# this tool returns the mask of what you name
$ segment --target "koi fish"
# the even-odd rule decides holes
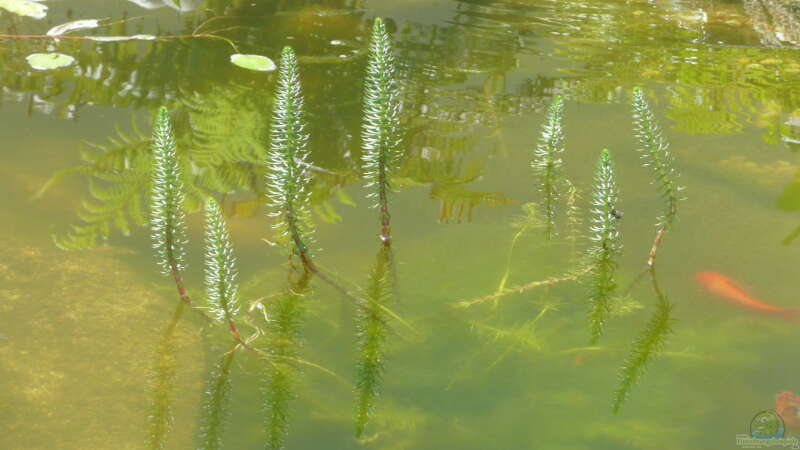
[[[785,318],[794,320],[798,320],[798,311],[790,308],[784,308],[771,305],[765,303],[752,296],[733,280],[726,276],[717,272],[707,271],[705,272],[698,272],[695,276],[699,284],[709,292],[752,310],[779,315]]]
[[[800,396],[791,392],[786,391],[775,396],[776,411],[780,416],[788,428],[795,430],[800,430]]]

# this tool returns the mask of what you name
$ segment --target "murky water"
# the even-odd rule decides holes
[[[103,27],[72,35],[201,35],[151,41],[102,42],[10,37],[0,38],[0,130],[2,135],[0,250],[0,449],[261,448],[282,440],[286,449],[734,449],[758,412],[776,408],[775,394],[798,390],[797,325],[701,289],[694,275],[708,270],[727,276],[764,304],[796,309],[800,236],[800,14],[790,0],[701,1],[368,1],[182,1],[183,15],[167,2],[80,1],[50,1],[45,20],[1,14],[3,35],[39,35],[68,20],[105,18]],[[307,102],[313,175],[311,201],[317,241],[316,264],[359,298],[381,268],[378,215],[361,178],[361,90],[370,26],[374,17],[385,17],[395,49],[402,100],[403,159],[393,178],[391,297],[382,385],[363,435],[356,439],[357,312],[353,302],[319,277],[297,282],[284,254],[274,247],[263,182],[276,72],[249,72],[228,63],[232,48],[277,59],[284,44],[296,48]],[[210,325],[180,301],[171,280],[158,274],[148,230],[151,119],[161,104],[172,111],[181,158],[187,161],[188,269],[185,278],[194,303],[204,305],[201,199],[210,194],[222,202],[239,265],[243,310],[259,299],[264,306],[240,317],[239,327],[255,349],[236,349],[224,324]],[[589,345],[588,279],[576,280],[587,246],[593,171],[602,148],[610,149],[616,164],[623,254],[618,262],[616,307],[598,344]],[[663,202],[637,152],[631,115],[631,92],[641,85],[670,145],[686,199],[679,204],[678,220],[659,246],[655,273],[643,275]],[[548,104],[559,94],[565,100],[563,176],[577,188],[578,197],[562,196],[557,211],[557,239],[546,241],[541,228],[525,228],[525,204],[542,201],[530,164]],[[617,414],[611,412],[621,370],[634,344],[665,305],[671,306],[666,346],[654,354]],[[33,71],[24,57],[52,49],[76,57],[75,65],[54,71]],[[787,438],[799,434],[797,417],[785,417]],[[526,288],[487,299],[502,286]]]

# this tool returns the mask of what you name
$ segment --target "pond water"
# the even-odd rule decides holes
[[[797,322],[792,313],[764,313],[765,307],[800,308],[797,290],[800,249],[800,14],[792,0],[514,1],[442,0],[50,1],[43,20],[0,11],[0,108],[2,220],[0,224],[0,449],[274,448],[299,449],[736,449],[758,412],[780,408],[787,440],[799,435],[797,410],[775,399],[780,392],[800,392]],[[263,54],[277,62],[286,44],[296,49],[306,102],[311,166],[310,209],[315,228],[314,259],[322,274],[297,282],[298,267],[276,245],[263,182],[277,72],[253,72],[229,64],[231,53]],[[402,102],[400,160],[392,176],[390,271],[381,264],[380,222],[361,171],[361,101],[371,23],[384,17],[394,50]],[[187,189],[188,257],[184,277],[193,306],[181,303],[172,280],[158,273],[148,227],[152,122],[162,104],[171,112]],[[598,342],[592,344],[587,314],[593,277],[586,276],[594,170],[602,149],[609,149],[615,165],[621,243],[611,313]],[[205,307],[202,199],[209,194],[220,201],[236,253],[243,313],[236,321],[251,348],[236,347],[224,324],[210,324],[191,307]],[[644,271],[664,202],[637,149],[631,102],[634,87],[641,87],[670,147],[682,192],[676,220],[659,245],[654,271]],[[357,437],[358,322],[377,272],[390,278],[379,325],[385,356],[380,386],[362,433]],[[531,165],[549,104],[558,96],[564,99],[564,149],[554,236],[548,239],[541,225],[543,196]],[[32,37],[69,20],[102,19],[100,28],[71,31],[72,36],[153,34],[160,39],[112,42]],[[25,56],[50,51],[72,55],[76,63],[50,72],[30,69]],[[615,395],[632,361],[636,381],[615,414]]]

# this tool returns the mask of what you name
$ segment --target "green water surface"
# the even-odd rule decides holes
[[[591,0],[212,0],[187,2],[152,1],[51,0],[44,20],[0,13],[0,229],[0,449],[270,448],[269,417],[276,412],[269,384],[277,365],[263,355],[290,344],[298,362],[284,365],[288,428],[278,430],[286,449],[487,450],[548,449],[733,449],[757,412],[775,408],[775,394],[800,391],[799,324],[742,307],[704,290],[695,279],[696,272],[719,271],[766,304],[799,309],[800,201],[800,9],[794,0]],[[229,63],[231,53],[262,54],[277,61],[285,44],[297,50],[308,112],[316,264],[357,296],[366,289],[380,248],[378,215],[361,176],[361,92],[370,28],[374,17],[384,17],[395,49],[402,102],[402,159],[393,179],[397,192],[391,196],[393,280],[382,388],[363,436],[355,438],[356,309],[352,300],[313,276],[306,291],[285,294],[292,269],[274,241],[263,182],[276,72],[251,72]],[[239,267],[243,310],[260,297],[270,322],[257,307],[240,327],[246,336],[265,332],[251,343],[263,353],[234,348],[224,324],[210,325],[180,301],[170,279],[158,275],[147,225],[151,126],[155,111],[164,104],[172,111],[180,154],[189,169],[187,286],[195,304],[204,306],[201,198],[210,194],[220,200],[230,227]],[[642,277],[662,203],[636,148],[629,103],[635,86],[642,86],[669,143],[686,197],[658,252],[655,276],[670,310],[671,333],[617,414],[612,413],[613,396],[625,358],[659,302],[649,274]],[[586,250],[593,171],[601,149],[609,148],[616,162],[623,253],[618,265],[618,291],[624,294],[598,345],[589,345],[587,284],[574,279]],[[530,164],[547,107],[556,95],[565,98],[564,176],[579,189],[571,208],[562,197],[552,242],[536,227],[514,238],[527,203],[542,201]],[[72,31],[71,35],[200,35],[150,41],[100,42],[32,37],[69,20],[105,18],[100,29]],[[75,56],[75,65],[53,71],[33,71],[24,57],[49,50]],[[552,283],[482,301],[471,301],[497,291],[505,274],[507,289],[546,279]],[[273,332],[284,313],[297,328],[287,339]],[[296,310],[280,309],[288,294],[297,296]]]

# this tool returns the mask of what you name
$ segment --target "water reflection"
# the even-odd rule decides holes
[[[399,188],[424,187],[441,223],[470,222],[498,211],[488,208],[522,202],[504,189],[480,184],[496,160],[509,160],[524,150],[512,147],[508,124],[540,115],[554,96],[560,95],[572,104],[623,103],[630,86],[650,82],[665,86],[652,96],[676,130],[686,134],[737,134],[759,126],[765,142],[796,146],[799,68],[789,51],[757,47],[760,18],[736,5],[704,1],[658,3],[531,1],[523,2],[453,1],[449,19],[433,25],[397,18],[391,26],[403,88],[405,157],[393,183]],[[80,177],[89,185],[74,229],[60,232],[57,242],[64,248],[94,247],[115,234],[142,233],[150,161],[149,136],[136,130],[163,103],[175,112],[178,147],[189,193],[187,208],[196,211],[207,194],[219,195],[227,215],[261,217],[266,195],[262,186],[273,74],[248,74],[226,63],[232,48],[223,42],[189,39],[177,42],[99,44],[84,42],[61,42],[58,49],[77,55],[76,68],[52,73],[29,73],[23,57],[51,44],[32,40],[5,40],[0,53],[9,66],[0,75],[3,100],[28,104],[28,114],[47,114],[79,122],[88,108],[112,107],[130,112],[131,120],[109,135],[109,141],[87,146],[82,164],[55,175],[54,182],[67,176]],[[495,295],[481,298],[474,304],[492,303],[492,311],[446,317],[465,327],[442,341],[473,343],[477,349],[451,378],[451,389],[497,415],[491,425],[505,432],[529,427],[512,420],[533,405],[573,406],[568,413],[554,412],[566,425],[538,431],[554,443],[576,435],[622,444],[632,440],[653,447],[681,431],[635,420],[625,421],[639,434],[612,433],[618,427],[582,414],[590,407],[586,392],[569,392],[562,386],[537,386],[536,398],[517,398],[531,383],[521,365],[531,360],[559,381],[568,368],[586,365],[584,354],[614,354],[609,348],[575,349],[569,343],[571,304],[580,295],[572,282],[581,275],[576,248],[582,246],[581,201],[577,185],[566,189],[565,240],[571,252],[561,252],[563,241],[550,249],[527,246],[513,267],[523,274],[533,267],[543,280],[521,283],[507,291],[524,293],[536,303],[504,302],[500,308]],[[198,29],[234,40],[241,50],[273,55],[287,42],[298,49],[308,98],[312,156],[312,209],[327,222],[342,220],[337,205],[353,203],[345,189],[360,181],[359,116],[364,48],[371,11],[369,2],[352,1],[236,2],[210,0],[169,31],[186,34]],[[371,418],[364,444],[379,442],[399,448],[445,448],[458,440],[466,447],[497,444],[476,432],[484,416],[444,420],[464,410],[447,409],[439,391],[443,380],[416,367],[408,382],[424,394],[419,408],[388,397],[383,413]],[[277,449],[285,439],[298,386],[301,327],[308,302],[309,274],[294,274],[286,294],[269,303],[268,342],[275,361],[264,366],[265,429],[271,446]],[[233,352],[224,355],[211,373],[202,410],[199,441],[207,448],[219,447],[230,388]],[[172,374],[168,344],[159,356],[151,431],[154,448],[164,443],[168,430]],[[652,273],[656,309],[634,349],[654,357],[672,319],[670,305]],[[368,281],[377,298],[384,298],[387,258],[378,254]],[[471,395],[503,365],[517,375],[494,383],[485,397]],[[457,359],[448,343],[429,343],[445,370]],[[366,327],[384,323],[366,303],[361,306]],[[363,411],[370,410],[374,395],[371,378],[364,382]],[[781,208],[794,210],[794,183],[781,198]],[[421,292],[426,318],[438,286]],[[113,23],[114,35],[136,32],[135,23]],[[606,393],[614,382],[580,379]],[[472,273],[458,272],[465,290],[473,287]],[[753,22],[756,33],[732,32]],[[377,366],[381,354],[361,366]],[[451,296],[463,286],[442,288]],[[22,27],[12,23],[8,32],[21,32]],[[505,277],[497,292],[506,293]],[[444,266],[462,264],[454,258]],[[426,244],[419,251],[433,252]]]

